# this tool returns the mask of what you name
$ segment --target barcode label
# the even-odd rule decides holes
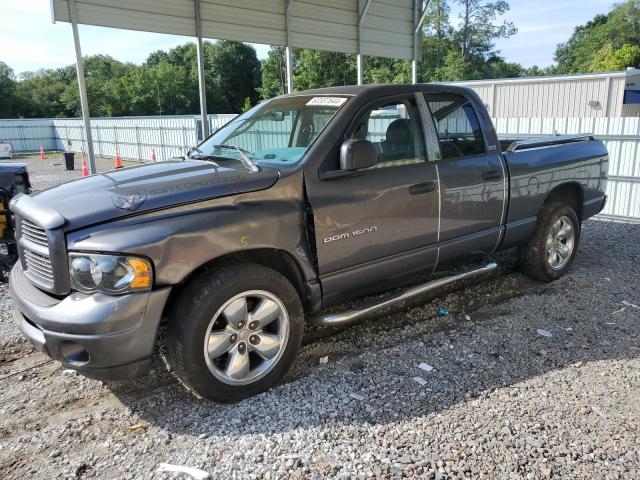
[[[344,97],[315,97],[308,101],[306,106],[340,106],[348,100]]]

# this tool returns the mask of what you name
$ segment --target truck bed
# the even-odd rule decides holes
[[[555,146],[583,142],[593,141],[595,137],[591,134],[585,133],[586,134],[568,135],[531,136],[533,137],[519,138],[500,138],[499,140],[501,149],[503,153],[508,153],[536,148]]]

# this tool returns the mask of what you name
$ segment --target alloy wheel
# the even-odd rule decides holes
[[[231,385],[244,385],[254,382],[268,374],[282,357],[289,337],[290,324],[288,314],[282,301],[275,295],[266,291],[257,290],[243,292],[226,301],[212,318],[207,328],[204,340],[204,355],[207,366],[211,372],[218,380]]]

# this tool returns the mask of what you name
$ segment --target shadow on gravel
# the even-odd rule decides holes
[[[535,283],[516,272],[513,252],[501,255],[501,271],[463,288],[457,285],[420,300],[421,304],[407,310],[338,331],[310,331],[293,371],[283,383],[269,391],[236,404],[220,405],[190,396],[159,364],[149,379],[132,384],[112,385],[113,393],[143,420],[175,434],[220,436],[234,434],[275,433],[299,428],[396,423],[446,409],[460,402],[573,364],[613,359],[631,359],[640,357],[640,309],[629,307],[616,313],[622,300],[638,301],[639,274],[636,266],[640,260],[640,244],[624,242],[629,238],[640,238],[640,225],[615,225],[591,221],[586,224],[578,258],[570,275],[550,284]],[[444,304],[451,314],[439,319],[434,310]],[[421,361],[435,366],[433,372],[427,373],[417,368]],[[423,387],[414,381],[415,376],[422,376],[428,383]],[[329,355],[328,365],[319,365],[319,357]],[[551,338],[537,333],[539,328],[553,333]]]

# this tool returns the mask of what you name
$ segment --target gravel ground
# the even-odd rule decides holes
[[[5,283],[0,285],[0,478],[180,478],[177,474],[156,472],[162,462],[204,469],[214,479],[245,478],[526,478],[627,479],[640,478],[640,307],[640,272],[640,226],[589,221],[585,225],[579,254],[570,275],[550,284],[536,283],[517,273],[512,253],[500,254],[501,270],[474,283],[439,291],[409,309],[334,332],[310,330],[295,368],[277,388],[237,404],[219,405],[189,396],[164,368],[159,358],[150,377],[131,383],[109,384],[83,378],[46,359],[23,340],[12,321],[12,307]],[[434,311],[441,305],[449,309],[448,317],[438,317]],[[434,368],[429,372],[418,367],[422,362]],[[45,177],[34,172],[34,183]]]
[[[75,154],[74,170],[66,171],[64,160],[62,153],[47,152],[45,160],[39,160],[38,154],[21,157],[15,157],[9,161],[16,162],[27,162],[31,182],[34,190],[41,190],[75,179],[81,178],[82,166],[80,154]],[[114,168],[114,159],[110,158],[96,157],[96,167],[99,172],[103,172]],[[123,167],[137,165],[140,163],[123,160]],[[3,159],[0,163],[7,162]]]

